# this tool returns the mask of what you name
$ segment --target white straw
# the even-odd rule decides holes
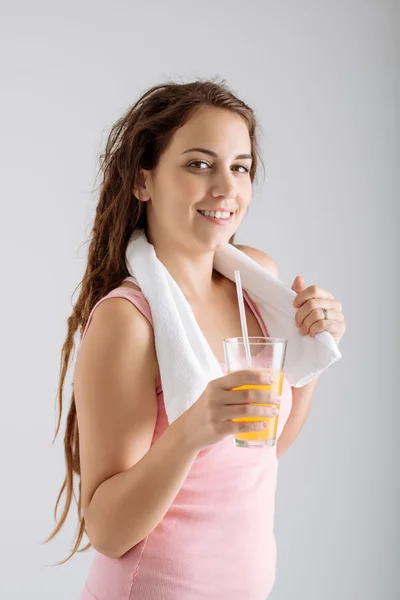
[[[234,271],[235,274],[236,286],[238,301],[241,322],[242,334],[244,342],[247,362],[248,367],[251,368],[251,357],[248,336],[248,332],[246,319],[242,288],[241,281],[240,273],[239,269]]]

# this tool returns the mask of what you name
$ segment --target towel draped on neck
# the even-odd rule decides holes
[[[150,244],[143,230],[136,230],[132,236],[126,251],[126,264],[130,275],[135,277],[142,292],[149,304],[153,319],[155,343],[167,417],[170,424],[185,412],[201,395],[210,381],[223,376],[223,372],[196,320],[192,310],[182,291],[156,254],[154,246]],[[215,252],[214,268],[230,280],[235,281],[234,271],[239,269],[243,287],[257,307],[271,337],[287,339],[287,348],[284,372],[292,387],[302,387],[342,357],[334,338],[327,332],[322,332],[313,337],[300,335],[295,322],[296,309],[292,306],[296,293],[252,259],[230,243]]]

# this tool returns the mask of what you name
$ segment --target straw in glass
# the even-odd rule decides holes
[[[239,270],[235,270],[236,289],[237,293],[241,324],[242,332],[245,348],[247,364],[250,369],[252,365],[251,362],[251,357],[248,337],[248,333],[243,296],[240,272]]]

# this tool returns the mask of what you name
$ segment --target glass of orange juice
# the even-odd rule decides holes
[[[287,345],[287,340],[281,338],[265,337],[248,337],[251,361],[251,365],[248,364],[243,336],[234,338],[227,338],[223,341],[226,369],[227,373],[237,370],[241,370],[249,368],[266,370],[274,377],[271,385],[243,385],[231,389],[235,390],[246,389],[263,389],[280,397],[282,393],[284,375],[283,371]],[[271,417],[243,417],[231,419],[236,422],[251,421],[266,421],[267,429],[251,432],[237,433],[233,436],[235,445],[242,448],[257,447],[269,447],[275,445],[279,415]],[[274,406],[267,402],[264,406]]]

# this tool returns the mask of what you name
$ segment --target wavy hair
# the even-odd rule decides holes
[[[121,283],[129,274],[126,265],[125,256],[128,243],[134,230],[141,227],[147,234],[146,205],[132,194],[139,181],[140,169],[154,170],[175,131],[184,125],[198,109],[208,106],[223,108],[239,114],[247,124],[251,143],[252,164],[250,172],[251,183],[255,178],[258,160],[262,161],[256,136],[257,125],[253,110],[236,96],[228,87],[224,81],[197,80],[189,83],[179,83],[169,82],[151,87],[113,124],[107,140],[104,153],[100,155],[99,173],[103,174],[89,245],[86,269],[82,280],[76,289],[81,287],[79,296],[67,321],[67,335],[61,351],[61,360],[58,392],[58,418],[53,444],[59,432],[63,408],[63,390],[71,356],[75,347],[75,335],[78,330],[81,339],[91,311],[98,301]],[[77,552],[83,552],[91,547],[90,543],[83,548],[79,548],[85,529],[85,523],[81,511],[81,497],[79,435],[74,394],[72,391],[64,438],[66,473],[55,504],[54,515],[56,521],[60,500],[65,492],[64,509],[53,531],[43,543],[49,542],[59,531],[65,522],[74,496],[77,503],[78,527],[72,551],[66,559],[56,564],[63,564]],[[74,489],[74,475],[79,481],[77,500]],[[234,245],[234,235],[228,242]]]

